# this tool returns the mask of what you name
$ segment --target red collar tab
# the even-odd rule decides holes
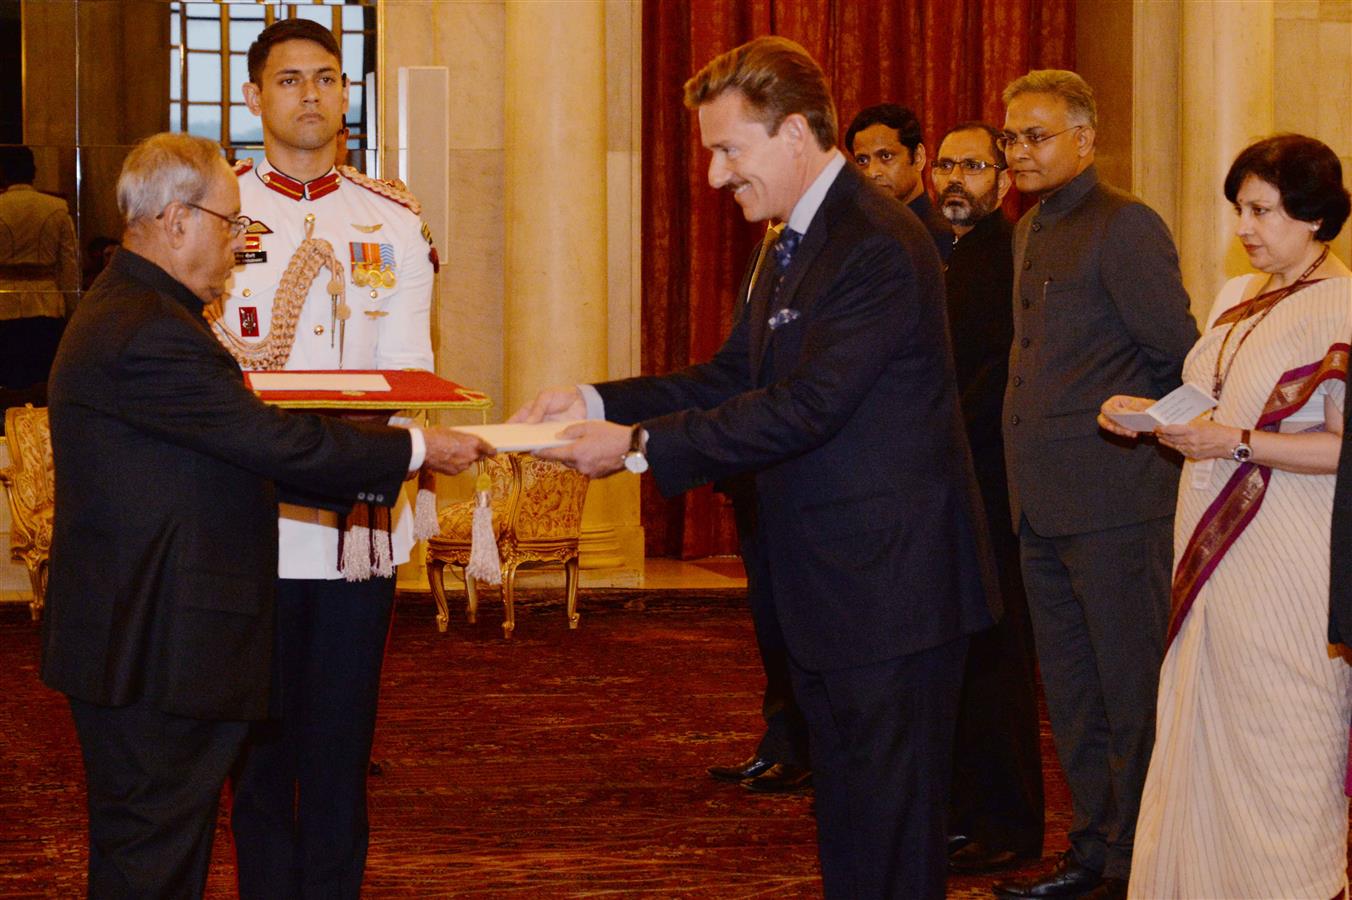
[[[307,183],[305,187],[308,199],[315,200],[339,189],[341,179],[337,171],[331,171],[327,174]]]
[[[304,199],[315,200],[337,190],[342,180],[336,171],[332,171],[316,179],[303,183],[274,169],[261,174],[260,178],[267,188],[297,201]]]

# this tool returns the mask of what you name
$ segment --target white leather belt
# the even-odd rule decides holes
[[[307,507],[282,502],[279,506],[279,519],[319,524],[330,527],[338,527],[338,514],[329,510]]]

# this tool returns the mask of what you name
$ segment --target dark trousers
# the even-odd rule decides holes
[[[964,660],[969,640],[964,637],[927,650],[869,665],[828,672],[810,672],[794,664],[792,668],[796,693],[809,725],[819,849],[826,900],[862,900],[943,898],[946,873],[945,817],[951,773],[952,747]]]
[[[254,726],[234,786],[232,825],[237,854],[241,898],[356,898],[360,894],[369,838],[366,798],[366,782],[375,723],[381,668],[393,602],[394,578],[376,578],[362,582],[282,579],[278,583],[272,719]]]
[[[89,825],[88,897],[93,898],[201,898],[209,865],[221,787],[247,733],[247,722],[198,720],[162,713],[146,701],[124,707],[107,707],[69,699],[86,772]]]
[[[39,316],[27,318],[0,320],[0,388],[21,389],[46,382],[65,324],[65,318]]]
[[[1028,858],[1041,855],[1044,833],[1044,794],[1037,701],[1034,639],[1020,569],[1018,540],[1010,528],[1007,502],[1002,512],[988,510],[1004,608],[1003,616],[998,625],[972,636],[967,658],[958,717],[948,833],[966,836],[993,850],[1010,850]]]
[[[1169,607],[1173,516],[1076,536],[1041,537],[1023,519],[1020,532],[1023,572],[1053,737],[1072,797],[1071,847],[1079,863],[1113,878],[1128,878],[1140,797],[1154,740],[1155,703]]]
[[[807,725],[794,696],[787,646],[779,622],[772,595],[770,568],[757,536],[756,498],[753,478],[740,476],[735,482],[722,485],[733,503],[741,554],[747,578],[747,596],[766,682],[763,695],[762,715],[767,726],[755,753],[768,761],[807,768],[809,761]]]

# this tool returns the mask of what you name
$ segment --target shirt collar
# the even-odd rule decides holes
[[[306,200],[315,200],[337,190],[341,183],[341,177],[332,166],[326,174],[308,182],[303,182],[282,173],[265,158],[253,171],[257,178],[268,188],[295,201]]]
[[[837,149],[832,148],[831,157],[817,177],[800,198],[793,209],[788,222],[788,228],[800,234],[805,234],[834,181],[846,163],[844,155]]]
[[[1053,215],[1065,212],[1073,208],[1097,185],[1099,180],[1095,164],[1090,164],[1085,170],[1068,182],[1042,198],[1039,202],[1039,211]]]
[[[31,184],[23,183],[11,185],[5,189],[4,193],[16,191],[36,191],[35,187]]]
[[[109,267],[147,286],[159,293],[168,295],[187,308],[194,317],[199,319],[204,305],[202,301],[185,286],[156,264],[134,252],[120,247],[115,253],[109,263]]]

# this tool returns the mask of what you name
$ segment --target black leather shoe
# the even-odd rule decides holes
[[[744,761],[734,766],[712,766],[707,769],[708,774],[716,780],[734,783],[739,783],[749,778],[753,778],[767,771],[774,765],[773,761],[761,757],[756,754]]]
[[[1079,864],[1071,851],[1067,850],[1062,855],[1053,869],[1048,873],[1034,879],[1022,879],[996,883],[992,889],[999,898],[1078,898],[1099,886],[1103,879],[1100,873]]]
[[[1010,869],[1036,858],[1035,856],[1023,856],[1010,849],[990,847],[975,840],[970,840],[948,854],[948,869],[955,874],[986,874]]]
[[[777,763],[760,774],[741,782],[744,787],[753,792],[767,794],[797,793],[811,788],[811,770],[789,764]]]
[[[972,838],[964,834],[948,834],[946,837],[946,853],[949,857],[956,851],[972,842]]]
[[[1111,877],[1107,877],[1102,879],[1098,887],[1083,896],[1081,900],[1127,900],[1127,880]]]

